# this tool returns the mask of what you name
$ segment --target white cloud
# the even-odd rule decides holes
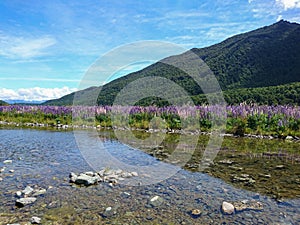
[[[283,16],[282,18],[282,15],[280,15],[278,16],[276,21],[278,21],[282,20]]]
[[[276,0],[277,3],[284,7],[284,11],[285,10],[296,8],[300,8],[300,0]]]
[[[18,37],[2,35],[0,34],[0,56],[3,56],[8,58],[27,59],[38,57],[47,54],[43,51],[47,48],[56,44],[56,40],[54,38],[46,36],[47,37],[35,38],[30,38]]]
[[[63,96],[73,92],[77,90],[76,88],[62,87],[64,88],[48,88],[34,87],[32,88],[21,88],[17,90],[2,88],[0,88],[0,99],[3,100],[15,100],[36,101],[42,101],[46,100],[59,98]]]

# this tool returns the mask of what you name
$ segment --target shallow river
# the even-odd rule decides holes
[[[78,131],[74,133],[70,131],[55,131],[20,129],[0,129],[0,168],[6,167],[0,176],[4,180],[0,181],[0,224],[18,223],[26,224],[33,215],[42,218],[42,224],[300,224],[300,176],[299,143],[276,140],[267,140],[229,137],[225,138],[220,151],[212,163],[201,172],[199,163],[208,140],[208,136],[200,136],[198,145],[185,166],[180,167],[180,160],[185,157],[180,155],[168,159],[172,152],[178,145],[180,135],[176,134],[166,136],[164,140],[137,150],[130,145],[130,140],[124,144],[117,139],[112,131],[106,130],[98,132]],[[106,167],[117,168],[138,171],[138,177],[112,187],[105,183],[87,187],[80,187],[69,184],[69,172],[78,173]],[[15,205],[16,198],[15,193],[19,190],[23,190],[27,185],[48,189],[45,194],[37,197],[37,202],[19,209]],[[247,210],[230,215],[224,215],[221,210],[222,201],[234,202],[243,200],[254,200],[263,203],[263,210]],[[159,195],[163,201],[156,206],[150,205],[150,199]],[[146,133],[137,132],[134,137],[144,139],[148,137]],[[197,216],[193,216],[191,212],[196,209],[202,212]],[[104,213],[108,207],[112,207],[111,213]],[[189,146],[179,146],[180,147],[187,152]],[[13,160],[5,165],[3,160]],[[124,131],[123,138],[128,133]],[[78,139],[82,140],[77,144]],[[101,157],[105,153],[106,157]]]

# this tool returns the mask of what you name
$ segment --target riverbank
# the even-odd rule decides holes
[[[79,128],[113,128],[145,130],[148,132],[155,130],[165,130],[168,132],[183,132],[208,133],[216,129],[223,130],[228,134],[232,134],[236,136],[256,136],[271,137],[285,139],[291,139],[300,137],[300,110],[299,106],[259,106],[255,105],[221,106],[168,106],[160,108],[155,106],[142,107],[138,106],[23,106],[13,105],[11,106],[0,106],[0,121],[3,121],[2,126],[51,127],[60,129]]]
[[[195,131],[176,130],[172,129],[145,129],[130,127],[131,128],[117,127],[106,127],[99,125],[95,126],[91,125],[75,125],[61,124],[57,124],[31,123],[22,123],[12,122],[0,121],[0,127],[7,128],[24,128],[45,129],[56,130],[60,131],[81,130],[99,130],[106,129],[111,130],[115,129],[122,130],[128,130],[141,132],[152,133],[160,133],[177,134],[200,135],[211,135],[211,132]],[[268,139],[270,140],[275,139],[279,139],[296,142],[300,142],[300,136],[294,136],[286,135],[288,136],[277,135],[248,134],[246,133],[239,135],[231,133],[221,133],[222,136],[227,137],[240,137],[260,139]]]

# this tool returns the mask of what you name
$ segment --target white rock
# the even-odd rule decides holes
[[[21,192],[25,195],[28,195],[32,193],[34,190],[34,189],[29,186],[28,186]]]
[[[135,177],[139,176],[138,175],[138,173],[136,172],[131,172],[131,175]]]
[[[12,162],[12,160],[6,160],[2,162],[5,164],[13,163]]]
[[[163,198],[159,197],[161,196],[156,196],[152,198],[151,198],[149,203],[151,203],[149,204],[153,207],[157,207],[163,203]]]
[[[83,174],[90,176],[94,176],[94,172],[90,171],[86,172]]]
[[[41,218],[37,217],[33,216],[35,217],[32,217],[30,221],[31,221],[31,224],[40,224],[41,222]]]
[[[97,183],[98,181],[98,177],[93,177],[83,174],[81,174],[76,178],[75,183],[78,184],[82,184],[86,186],[92,185]]]
[[[42,195],[46,193],[46,189],[36,189],[38,190],[34,190],[34,192],[33,196],[37,196]]]
[[[222,209],[223,213],[228,214],[233,214],[234,212],[234,208],[233,204],[229,203],[225,201],[222,203]]]
[[[16,201],[16,205],[20,207],[24,207],[26,205],[34,203],[36,200],[36,198],[32,197],[29,197],[25,198],[21,198],[17,200]]]
[[[21,197],[22,196],[22,192],[21,191],[17,191],[16,194],[16,196]]]

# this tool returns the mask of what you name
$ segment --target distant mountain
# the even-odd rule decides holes
[[[100,87],[89,87],[89,88],[75,92],[71,93],[60,98],[59,99],[49,100],[41,104],[44,105],[54,105],[58,106],[71,105],[75,104],[78,105],[95,105],[97,101],[97,96],[100,90]],[[73,103],[74,97],[75,95],[76,97],[75,99],[79,101],[77,101]]]
[[[4,101],[0,100],[0,106],[7,105],[8,105],[8,103]]]
[[[27,105],[36,104],[40,104],[46,101],[35,101],[21,100],[6,100],[7,103],[12,104],[23,104]]]
[[[296,93],[296,97],[287,97],[287,95],[279,95],[278,90],[287,91],[284,87],[298,87],[298,83],[290,86],[284,86],[296,82],[300,82],[300,25],[282,20],[272,25],[268,26],[249,32],[234,36],[220,43],[204,48],[194,48],[180,55],[169,57],[172,61],[180,61],[184,62],[185,56],[191,52],[197,54],[210,68],[215,75],[222,89],[227,95],[227,99],[229,104],[241,101],[247,100],[247,92],[249,95],[249,90],[257,94],[251,96],[252,102],[265,103],[264,97],[261,93],[275,94],[284,98],[291,104],[300,104],[298,96],[300,94]],[[115,80],[103,86],[96,102],[100,105],[112,105],[116,96],[125,86],[133,81],[143,77],[156,76],[164,77],[175,82],[186,90],[194,100],[196,105],[205,102],[202,90],[193,79],[182,71],[172,66],[165,64],[162,60],[147,67],[141,70]],[[153,99],[147,99],[139,103],[144,104],[152,104],[161,100]],[[275,96],[274,100],[266,101],[270,104],[282,101]],[[66,96],[60,99],[69,99],[65,103],[69,104],[73,96]],[[82,95],[87,102],[91,102],[87,95]],[[266,87],[279,86],[281,87],[265,89]],[[51,101],[54,105],[62,102]],[[242,94],[241,98],[233,97]],[[235,101],[230,101],[232,96]],[[85,102],[83,98],[82,102]]]

